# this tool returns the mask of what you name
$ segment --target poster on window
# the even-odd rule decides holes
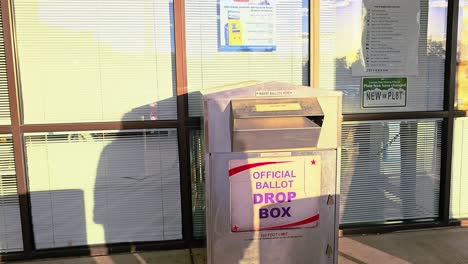
[[[264,52],[276,51],[275,35],[276,36],[276,0],[219,0],[219,51],[228,51],[247,52],[251,51]]]
[[[353,65],[352,70],[353,76],[381,76],[408,75],[412,76],[418,74],[418,59],[419,27],[420,1],[396,0],[363,0],[362,16],[361,21],[362,28],[361,45],[358,62]]]

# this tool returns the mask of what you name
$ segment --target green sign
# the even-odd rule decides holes
[[[407,89],[407,77],[402,77],[398,78],[362,78],[362,107],[365,108],[394,107],[406,107]]]

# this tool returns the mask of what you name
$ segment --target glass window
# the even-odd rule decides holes
[[[16,172],[14,159],[12,138],[11,135],[0,135],[0,224],[0,253],[4,253],[23,250],[22,232],[21,225],[21,220],[19,204],[19,198],[17,190]]]
[[[468,169],[468,158],[468,118],[464,117],[465,118],[456,118],[454,124],[453,146],[452,167],[451,197],[450,210],[450,218],[468,218],[468,192],[462,190],[468,189],[468,175],[466,172]]]
[[[239,1],[222,0],[218,1],[210,0],[185,1],[187,64],[187,73],[189,97],[189,115],[194,116],[201,116],[201,101],[200,90],[242,82],[251,81],[278,81],[296,84],[309,85],[309,30],[308,1],[302,0],[272,0],[266,9],[254,4],[240,13],[239,8],[228,10],[228,6],[239,5]],[[234,44],[226,49],[226,39],[229,34],[224,31],[235,30],[231,27],[239,25],[242,36],[242,44]],[[268,46],[262,51],[258,47],[268,42]],[[262,10],[262,14],[254,13],[256,6]],[[255,1],[242,1],[247,6]],[[257,30],[262,32],[253,32]]]
[[[432,219],[438,217],[439,208],[442,120],[396,120],[388,121],[347,122],[342,126],[341,180],[340,218],[341,224],[371,223],[417,219]],[[204,185],[205,179],[202,172],[201,139],[199,131],[192,131],[192,176],[194,232],[195,237],[205,235],[204,223],[205,219],[204,211],[205,207],[204,192]]]
[[[340,218],[341,224],[363,223],[370,222],[376,223],[390,221],[420,219],[432,219],[438,217],[439,211],[439,199],[441,152],[441,138],[442,120],[397,120],[389,121],[347,122],[343,124],[342,134]]]
[[[362,89],[364,77],[352,73],[363,55],[362,50],[364,29],[362,25],[366,12],[363,3],[373,1],[334,1],[322,0],[320,14],[320,87],[343,91],[343,113],[422,111],[434,111],[443,109],[445,62],[447,0],[419,0],[419,13],[407,18],[402,18],[394,28],[405,28],[416,24],[418,31],[414,30],[412,34],[417,42],[417,59],[411,64],[417,64],[417,74],[410,74],[405,70],[401,73],[388,76],[382,75],[377,75],[373,77],[407,77],[406,106],[402,105],[389,107],[387,102],[383,102],[379,107],[363,108],[363,94]],[[398,44],[405,43],[402,49],[411,43],[404,37]],[[377,25],[372,34],[381,35]],[[368,57],[375,58],[385,53],[381,52]],[[400,31],[396,30],[389,35],[394,34],[398,35]],[[387,63],[385,67],[389,67],[391,63]],[[388,58],[393,61],[394,56]]]
[[[206,209],[206,203],[205,195],[206,191],[205,186],[205,171],[203,143],[203,136],[200,130],[192,130],[190,134],[191,160],[192,193],[193,235],[196,238],[204,238],[206,235],[206,221],[205,217]]]
[[[120,132],[108,131],[38,134],[26,134],[25,140],[31,209],[35,243],[38,249],[109,243],[173,240],[182,238],[179,161],[176,129],[158,129],[156,130],[140,130]]]
[[[459,7],[460,7],[459,12],[458,35],[457,52],[457,72],[456,76],[457,78],[456,91],[455,108],[458,110],[468,110],[468,0],[460,0]]]
[[[1,12],[1,7],[0,10],[0,66],[0,125],[8,125],[11,123],[10,116],[9,100],[8,89],[6,65],[5,48],[4,36],[3,27],[3,18]]]
[[[25,124],[40,123],[56,123],[137,120],[176,119],[175,74],[172,1],[168,0],[69,0],[53,1],[23,0],[14,2],[16,30],[24,120]]]

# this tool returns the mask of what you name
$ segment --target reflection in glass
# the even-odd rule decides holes
[[[340,224],[371,223],[380,223],[390,221],[432,219],[438,217],[438,211],[440,178],[441,136],[442,120],[409,120],[405,121],[382,121],[352,122],[344,123],[342,131],[341,187]]]
[[[176,129],[155,129],[153,130],[116,131],[98,131],[26,134],[25,141],[30,198],[35,244],[38,249],[112,243],[175,240],[182,238],[182,231],[179,164],[177,137]]]
[[[387,76],[391,77],[408,77],[408,91],[406,107],[387,107],[367,109],[362,108],[362,76],[353,76],[353,65],[358,61],[362,43],[361,44],[363,29],[362,25],[363,11],[362,1],[353,0],[347,1],[323,1],[321,3],[320,54],[321,58],[320,71],[320,87],[343,91],[343,113],[385,112],[426,111],[443,110],[445,60],[447,0],[420,0],[420,8],[418,46],[418,74],[411,76]]]
[[[458,110],[468,110],[468,1],[462,0],[460,2],[458,32],[457,55],[457,75],[456,73],[457,82],[455,104],[455,108]]]

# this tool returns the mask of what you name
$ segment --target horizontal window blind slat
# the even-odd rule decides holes
[[[181,239],[182,229],[177,134],[176,129],[161,129],[157,130],[101,131],[44,134],[38,133],[25,135],[29,185],[31,194],[31,206],[36,246],[41,249],[93,244],[168,240]]]
[[[0,125],[11,125],[10,114],[9,99],[8,90],[7,77],[6,64],[5,47],[4,42],[3,19],[1,12],[0,13]]]
[[[432,218],[438,217],[439,189],[440,183],[441,143],[442,120],[405,120],[354,122],[347,122],[343,124],[342,133],[341,185],[340,220],[342,224]]]
[[[21,222],[19,204],[19,198],[17,188],[17,184],[12,139],[11,135],[0,135],[0,253],[4,253],[22,251],[23,249]]]
[[[106,0],[86,1],[82,0],[50,1],[26,0],[15,3],[15,17],[25,123],[41,123],[160,120],[168,120],[177,118],[173,21],[173,2],[168,0]]]

